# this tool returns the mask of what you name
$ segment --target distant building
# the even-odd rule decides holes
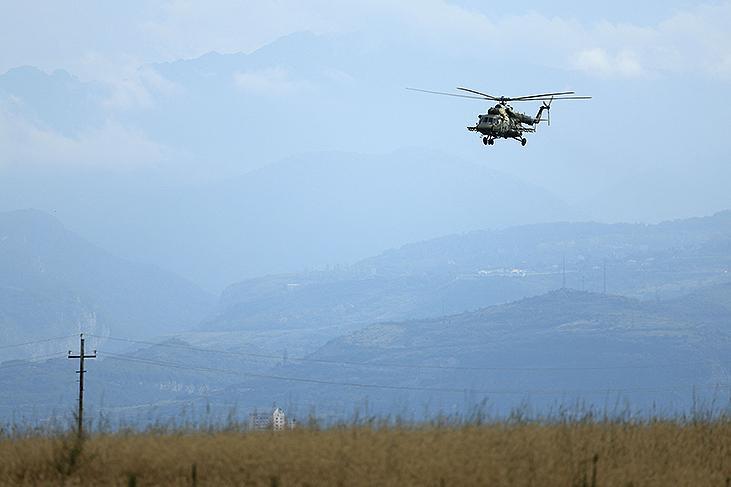
[[[250,430],[266,430],[271,428],[271,415],[266,413],[258,413],[254,412],[254,413],[249,414],[249,421],[248,425]]]
[[[272,429],[276,431],[280,431],[285,429],[286,423],[286,416],[284,412],[281,408],[275,408],[272,414]]]
[[[282,408],[275,407],[272,413],[260,413],[254,412],[249,415],[249,421],[248,425],[250,430],[268,430],[281,431],[288,428],[293,429],[296,423],[293,418],[287,419],[287,415]]]

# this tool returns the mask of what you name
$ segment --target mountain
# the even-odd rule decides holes
[[[370,324],[330,340],[310,354],[295,348],[276,353],[277,347],[286,347],[287,335],[259,333],[257,346],[213,334],[188,334],[154,343],[127,344],[124,353],[114,349],[113,340],[91,337],[88,345],[99,350],[99,357],[88,365],[86,402],[89,417],[120,426],[235,419],[245,422],[249,411],[266,409],[275,403],[302,419],[313,413],[324,420],[349,418],[353,415],[400,415],[405,419],[442,414],[470,414],[475,406],[490,414],[505,414],[512,408],[533,408],[538,413],[565,414],[573,408],[594,407],[618,416],[628,411],[670,415],[695,408],[726,407],[731,374],[731,286],[727,284],[696,289],[693,293],[669,300],[651,301],[565,289],[479,310],[434,318]],[[13,374],[0,374],[0,388],[13,393],[0,397],[0,421],[23,418],[35,423],[47,420],[49,415],[66,416],[75,402],[74,363],[63,358],[40,362],[4,362],[0,368],[13,367]],[[299,334],[299,342],[307,340],[307,334]]]
[[[307,72],[297,56],[290,56],[287,66],[303,71],[292,83],[306,91],[285,96],[242,89],[235,80],[267,73],[284,54],[312,43],[325,50],[326,41],[306,34],[298,45],[294,37],[250,55],[211,55],[191,60],[145,67],[140,72],[147,105],[112,110],[117,96],[112,87],[81,81],[62,70],[47,74],[31,67],[17,68],[0,76],[0,125],[9,127],[7,161],[1,164],[0,210],[32,207],[55,212],[74,230],[95,244],[125,258],[166,267],[215,293],[242,278],[354,261],[407,242],[498,225],[574,218],[581,215],[550,192],[490,168],[492,162],[433,149],[391,149],[404,145],[404,138],[392,130],[387,135],[400,141],[385,146],[372,142],[386,113],[365,115],[358,107],[345,109],[342,101],[350,98],[350,90],[330,90],[330,86],[350,83],[328,78],[328,61]],[[63,154],[62,164],[45,160]],[[306,87],[323,84],[312,95]],[[168,82],[171,93],[159,92]]]
[[[76,333],[80,331],[91,333],[114,333],[147,336],[184,330],[203,318],[210,309],[211,297],[194,285],[168,272],[152,267],[125,261],[91,244],[67,229],[51,215],[34,209],[0,213],[0,328],[3,342],[9,344]]]
[[[208,330],[234,330],[312,327],[330,327],[333,333],[371,322],[422,318],[466,311],[540,294],[563,286],[563,279],[569,288],[603,291],[605,281],[608,292],[655,300],[675,297],[714,283],[728,282],[731,278],[731,210],[706,217],[672,221],[654,225],[636,224],[563,223],[529,225],[454,235],[407,245],[361,261],[353,265],[330,270],[271,276],[247,280],[230,286],[222,295],[216,315],[202,326]]]
[[[289,158],[241,176],[184,187],[152,177],[141,179],[136,173],[122,174],[99,181],[96,172],[79,178],[53,171],[35,173],[33,181],[8,175],[6,186],[29,189],[56,179],[80,190],[67,197],[52,190],[34,193],[32,198],[40,208],[59,208],[58,214],[73,223],[73,229],[102,247],[124,257],[146,256],[140,260],[171,269],[208,289],[218,290],[243,278],[353,262],[395,246],[446,234],[518,222],[526,223],[558,219],[574,214],[558,198],[542,189],[524,183],[479,164],[434,151],[407,149],[385,154],[315,153]],[[0,206],[21,203],[7,194],[0,194]]]
[[[101,106],[105,97],[109,95],[109,90],[99,83],[83,82],[66,71],[58,70],[48,74],[32,66],[22,66],[8,71],[0,76],[0,106],[17,115],[22,115],[28,120],[45,129],[50,128],[66,136],[75,136],[88,129],[103,123],[104,119]]]
[[[227,279],[218,281],[220,286],[247,277],[331,264],[348,263],[404,243],[456,232],[517,222],[531,222],[555,219],[568,213],[567,206],[548,192],[477,164],[437,152],[411,149],[380,155],[363,155],[344,153],[315,153],[291,158],[193,193],[179,213],[197,224],[182,238],[205,256],[207,248],[214,248],[206,260],[192,260],[188,265],[193,275],[202,280],[213,270]],[[206,234],[209,238],[203,243],[193,232]]]
[[[675,410],[690,407],[694,400],[709,407],[712,397],[723,403],[729,392],[731,365],[731,312],[727,307],[724,313],[711,312],[700,305],[710,296],[722,296],[727,303],[731,296],[731,288],[727,285],[697,292],[684,298],[683,313],[679,316],[673,303],[639,301],[635,299],[571,290],[560,290],[515,302],[445,317],[373,324],[333,340],[302,361],[295,360],[277,370],[277,375],[311,379],[331,383],[365,384],[360,386],[315,385],[277,380],[250,380],[232,389],[271,393],[271,400],[297,402],[320,407],[322,412],[347,411],[355,404],[367,405],[372,413],[401,411],[406,415],[423,414],[424,410],[453,412],[462,411],[486,398],[489,406],[503,412],[525,401],[541,410],[581,403],[615,410],[629,405],[637,410],[652,407],[653,402]],[[366,385],[384,385],[375,389]]]

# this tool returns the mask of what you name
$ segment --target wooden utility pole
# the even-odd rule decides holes
[[[82,438],[83,432],[83,404],[84,382],[84,373],[85,375],[84,361],[87,357],[93,359],[97,357],[95,349],[93,354],[87,355],[85,353],[83,332],[80,336],[80,350],[78,355],[72,355],[72,351],[68,351],[68,359],[79,359],[79,369],[77,372],[79,375],[79,386],[78,409],[78,436]]]

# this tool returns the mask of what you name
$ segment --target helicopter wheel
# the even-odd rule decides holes
[[[483,139],[482,140],[484,145],[487,145],[488,143],[488,139],[487,137],[483,137]]]
[[[524,146],[526,145],[527,141],[527,139],[526,138],[522,138],[521,141],[521,145]]]
[[[494,145],[494,139],[488,139],[488,144],[490,145]]]

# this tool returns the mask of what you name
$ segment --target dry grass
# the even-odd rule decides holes
[[[95,435],[81,444],[70,437],[39,437],[0,440],[0,485],[150,485],[335,486],[469,486],[726,486],[731,485],[731,422],[726,419],[702,422],[652,422],[641,424],[614,422],[580,422],[372,428],[360,426],[273,432],[163,433],[111,434]]]

